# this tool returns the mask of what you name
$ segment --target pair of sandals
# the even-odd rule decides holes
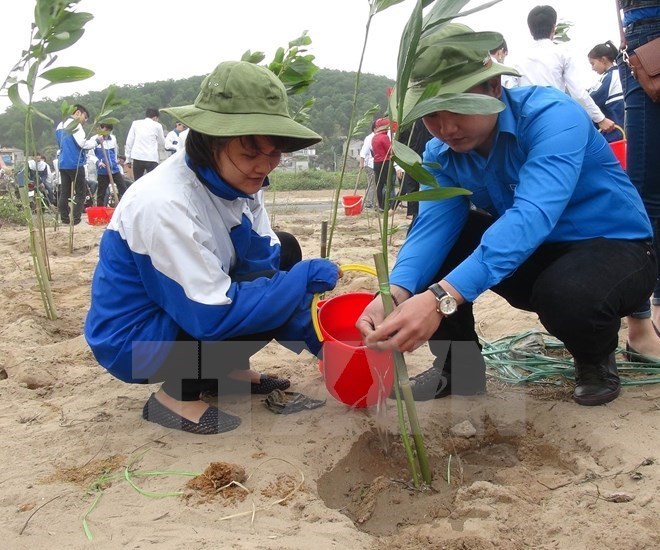
[[[239,417],[224,412],[213,406],[209,406],[197,423],[189,420],[176,413],[164,405],[156,398],[155,394],[151,394],[143,409],[142,415],[144,419],[161,425],[167,428],[176,429],[190,433],[207,435],[223,433],[237,428],[242,421]],[[286,390],[291,386],[288,379],[266,374],[261,374],[259,383],[250,383],[250,394],[266,395],[276,390]],[[247,388],[247,382],[226,379],[222,384],[222,391],[214,393],[218,394],[243,393]],[[213,396],[214,392],[210,392],[206,394]]]

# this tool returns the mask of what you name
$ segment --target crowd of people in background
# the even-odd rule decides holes
[[[91,206],[116,206],[130,185],[137,179],[152,170],[168,157],[185,148],[188,127],[178,120],[173,129],[166,134],[160,122],[158,109],[148,108],[145,113],[145,118],[132,123],[124,148],[124,154],[120,154],[120,145],[114,133],[114,124],[101,122],[89,133],[84,129],[90,118],[89,110],[84,105],[77,104],[72,107],[71,115],[56,126],[54,135],[58,150],[51,163],[40,151],[27,159],[27,175],[22,168],[13,174],[19,188],[28,182],[30,199],[34,200],[34,190],[38,189],[43,206],[57,211],[63,223],[69,223],[72,212],[74,225],[80,223],[84,208]],[[14,173],[1,158],[3,171]]]

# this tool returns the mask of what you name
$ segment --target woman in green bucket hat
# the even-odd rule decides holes
[[[302,149],[322,140],[316,133],[294,121],[288,113],[286,88],[270,70],[247,62],[223,62],[204,80],[194,105],[162,109],[190,128],[185,147],[129,188],[101,239],[98,264],[93,278],[91,305],[85,324],[85,336],[98,362],[112,375],[128,383],[163,383],[144,405],[143,418],[167,427],[200,434],[222,433],[238,427],[240,419],[202,401],[202,394],[249,392],[261,394],[289,387],[289,380],[257,373],[250,369],[249,358],[274,338],[298,353],[305,349],[315,354],[321,349],[311,323],[310,307],[313,294],[334,288],[339,273],[336,265],[325,259],[302,260],[301,249],[293,235],[273,232],[264,205],[263,190],[268,184],[268,175],[279,163],[282,153]]]

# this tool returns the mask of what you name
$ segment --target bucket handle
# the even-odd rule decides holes
[[[626,140],[626,134],[624,128],[619,125],[616,125],[615,123],[614,129],[620,131],[622,135],[622,139],[625,140]],[[602,134],[602,130],[598,130],[601,132]]]
[[[354,207],[360,205],[363,201],[364,197],[363,196],[359,196],[359,200],[358,200],[350,205],[346,205],[344,201],[345,196],[342,197],[342,202],[345,207]],[[359,264],[348,264],[353,266]],[[361,267],[365,267],[367,266],[363,266]]]
[[[320,330],[318,315],[318,310],[319,294],[314,294],[311,304],[311,315],[313,328],[320,342],[323,342],[323,336]],[[373,276],[377,276],[376,268],[360,264],[346,264],[344,265],[338,266],[342,273],[349,271],[355,271],[367,273]]]

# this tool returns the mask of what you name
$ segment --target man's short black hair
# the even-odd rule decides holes
[[[159,117],[159,110],[154,108],[147,108],[145,114],[146,118],[150,118]]]
[[[505,54],[508,54],[508,47],[506,41],[507,40],[503,40],[501,44],[494,48],[489,51],[490,54],[493,55],[500,50],[504,49]]]
[[[89,111],[83,106],[79,104],[75,104],[74,107],[73,113],[76,113],[74,112],[79,111],[84,114],[89,118]]]
[[[533,38],[536,40],[550,38],[557,21],[557,13],[554,8],[548,5],[544,5],[540,6],[536,6],[529,12],[527,20],[528,26]]]

